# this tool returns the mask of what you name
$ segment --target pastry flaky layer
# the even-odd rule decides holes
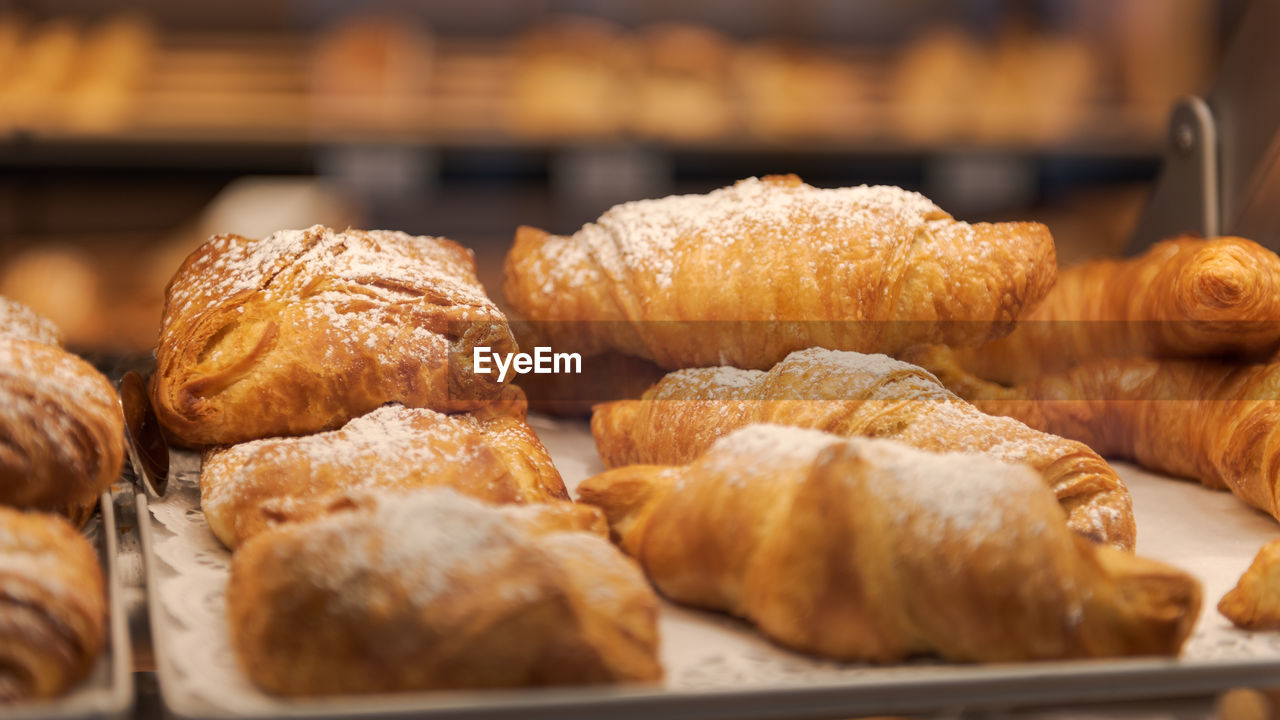
[[[381,494],[358,503],[359,509],[306,523],[290,524],[254,537],[234,554],[227,600],[233,645],[251,680],[268,691],[288,695],[306,695],[656,680],[663,674],[658,659],[657,599],[639,569],[606,540],[607,529],[597,509],[565,502],[495,507],[444,488]]]
[[[1068,529],[1059,505],[1032,468],[969,453],[934,454],[888,440],[839,437],[817,431],[773,425],[752,425],[727,434],[687,466],[637,465],[614,469],[585,481],[579,489],[580,500],[603,508],[615,538],[664,595],[683,603],[730,612],[750,620],[775,641],[800,650],[839,659],[895,662],[919,654],[937,655],[950,660],[991,662],[1043,659],[1177,654],[1197,619],[1201,594],[1197,581],[1179,570],[1080,538]]]
[[[1062,372],[1048,373],[1021,386],[1007,387],[983,380],[964,370],[946,348],[930,348],[914,358],[938,374],[945,384],[986,412],[1016,418],[1030,426],[1083,441],[1105,455],[1135,460],[1146,467],[1169,474],[1192,478],[1213,489],[1227,489],[1249,504],[1280,519],[1280,363],[1236,364],[1203,360],[1160,360],[1139,357],[1097,359]]]
[[[570,237],[555,236],[532,228],[520,228],[505,263],[506,300],[526,319],[544,324],[557,349],[591,355],[613,350],[651,360],[668,369],[722,364],[764,370],[795,350],[816,346],[888,354],[922,341],[975,346],[1007,333],[1024,308],[1040,300],[1056,279],[1054,240],[1043,225],[1032,223],[967,224],[955,220],[923,196],[893,187],[814,188],[789,175],[747,179],[705,195],[674,196],[617,205]]]
[[[90,364],[55,345],[0,334],[0,504],[57,512],[81,526],[88,518],[100,494],[118,477],[123,461],[124,421],[119,399],[112,384]]]
[[[569,500],[568,493],[547,451],[521,415],[491,412],[447,415],[428,410],[388,405],[349,422],[340,429],[307,436],[266,439],[206,451],[200,474],[201,506],[212,530],[227,547],[233,548],[260,532],[283,523],[308,520],[352,508],[352,490],[407,489],[444,485],[492,503],[515,503]]]
[[[0,702],[56,697],[70,689],[89,673],[100,654],[104,643],[105,597],[103,575],[95,552],[86,539],[61,517],[37,512],[23,512],[0,506]]]
[[[1069,527],[1088,538],[1129,550],[1136,539],[1131,497],[1123,482],[1099,455],[1082,443],[1041,432],[1012,419],[987,415],[946,389],[925,369],[887,357],[815,348],[794,353],[767,372],[721,367],[682,370],[669,374],[637,400],[619,401],[598,406],[592,420],[592,432],[607,468],[631,464],[683,464],[693,461],[718,439],[745,425],[762,422],[821,430],[843,436],[890,438],[924,450],[977,452],[1008,462],[1025,462],[1040,473],[1067,513]]]
[[[1158,243],[1136,258],[1098,260],[1063,269],[1045,300],[1025,315],[1013,333],[982,348],[961,350],[957,356],[963,366],[984,378],[1008,384],[1032,381],[1044,373],[1064,370],[1096,358],[1141,356],[1167,359],[1233,356],[1258,360],[1272,355],[1280,345],[1280,256],[1249,240],[1236,237],[1200,238],[1182,237]]]
[[[188,257],[168,287],[152,392],[159,420],[176,439],[191,445],[225,444],[278,435],[295,435],[332,429],[389,401],[444,411],[472,410],[498,397],[503,388],[494,375],[472,373],[472,348],[487,345],[496,353],[514,352],[515,346],[504,316],[489,299],[476,278],[473,254],[449,240],[387,231],[333,230],[316,225],[306,230],[282,231],[263,239],[217,235]]]

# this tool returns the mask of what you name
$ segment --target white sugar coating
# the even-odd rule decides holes
[[[297,531],[307,542],[306,570],[317,584],[337,594],[342,612],[366,612],[372,599],[367,591],[367,576],[371,573],[403,587],[415,609],[428,606],[443,594],[463,590],[475,592],[484,590],[473,583],[461,587],[462,578],[482,578],[486,572],[499,572],[517,559],[517,553],[534,552],[544,536],[528,533],[504,509],[468,497],[446,487],[399,493],[379,493],[373,508],[331,516],[298,527]],[[551,534],[579,537],[585,551],[596,553],[590,543],[605,541],[589,533],[571,531]],[[592,563],[606,556],[602,550],[593,557],[584,554],[583,562]],[[511,599],[533,600],[539,588],[530,587],[530,597]],[[615,549],[613,557],[621,561]]]
[[[168,296],[167,321],[228,301],[241,292],[260,292],[263,299],[301,300],[326,312],[333,321],[342,322],[341,314],[332,310],[334,304],[358,302],[376,305],[414,299],[425,290],[429,300],[480,306],[497,311],[479,284],[469,262],[458,262],[459,254],[471,255],[444,238],[413,236],[397,231],[336,231],[319,225],[303,230],[283,230],[262,239],[248,240],[235,236],[214,236],[175,278]]]
[[[61,345],[61,336],[57,326],[25,305],[4,297],[0,297],[0,334],[8,335],[37,342],[54,345]]]
[[[878,376],[887,376],[903,373],[915,373],[934,377],[922,368],[890,357],[883,354],[867,354],[850,351],[832,350],[816,347],[790,353],[780,364],[785,368],[820,368],[832,371],[843,371]]]
[[[6,428],[28,433],[34,422],[53,441],[43,444],[52,447],[60,461],[80,467],[83,462],[79,447],[82,424],[77,418],[83,413],[119,413],[119,401],[110,382],[88,363],[56,346],[0,335],[0,384],[6,376],[14,378],[16,386],[24,388],[23,392],[0,403],[0,429]],[[56,413],[47,408],[59,408]]]
[[[671,287],[679,253],[697,249],[678,246],[678,240],[696,236],[697,245],[732,245],[758,228],[769,228],[785,234],[798,232],[814,239],[821,249],[834,252],[851,239],[873,249],[932,220],[950,218],[947,214],[922,195],[891,186],[864,186],[823,190],[802,183],[768,182],[752,177],[706,194],[682,195],[623,203],[605,212],[597,222],[587,224],[573,236],[615,278],[636,270],[654,279],[660,288]]]
[[[409,474],[424,468],[462,466],[480,459],[487,444],[475,442],[475,438],[496,438],[503,433],[519,433],[515,425],[499,426],[483,423],[471,414],[446,415],[431,410],[390,404],[354,419],[339,429],[305,436],[254,440],[216,451],[206,459],[204,472],[212,476],[221,472],[220,467],[233,467],[235,471],[214,482],[202,483],[202,506],[212,513],[239,499],[242,492],[255,483],[256,466],[303,456],[314,474],[320,467],[337,467],[350,479],[349,490],[374,484],[371,465],[393,463]],[[298,492],[306,493],[307,487],[298,487]]]
[[[913,517],[928,527],[939,522],[952,531],[962,533],[971,531],[997,533],[1009,526],[1005,513],[1007,508],[1021,509],[1036,495],[1049,496],[1039,474],[1026,465],[1005,463],[982,454],[952,452],[938,453],[921,450],[892,440],[856,438],[848,441],[856,447],[860,455],[886,475],[886,482],[876,485],[876,490],[889,506],[902,508],[901,519]]]
[[[832,445],[844,442],[843,438],[816,430],[764,423],[745,426],[716,440],[707,453],[732,462],[746,459],[747,467],[759,462],[795,464],[813,461],[821,451]]]

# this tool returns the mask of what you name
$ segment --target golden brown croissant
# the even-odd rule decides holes
[[[104,640],[105,598],[103,577],[96,554],[91,545],[62,518],[38,512],[25,513],[0,506],[0,704],[11,701],[53,697],[66,692],[89,673],[101,652]]]
[[[382,493],[359,509],[306,523],[290,524],[256,536],[234,553],[227,601],[234,648],[252,680],[265,690],[286,695],[303,695],[655,680],[663,675],[658,659],[657,599],[637,567],[606,540],[603,521],[596,509],[565,502],[519,506],[491,506],[443,488],[400,494]]]
[[[1280,630],[1280,539],[1263,545],[1250,566],[1231,590],[1219,601],[1218,610],[1236,626],[1248,630]]]
[[[1001,661],[1178,653],[1197,617],[1200,599],[1199,583],[1181,571],[1073,536],[1053,496],[1029,467],[968,453],[933,454],[889,440],[845,439],[812,430],[755,424],[730,433],[689,466],[632,466],[611,470],[585,481],[578,491],[583,502],[601,506],[620,545],[639,562],[660,592],[680,602],[729,612],[753,621],[767,636],[796,649],[839,659],[891,662],[926,653],[961,661]]]
[[[1053,284],[1056,268],[1053,240],[1044,226],[1032,223],[968,224],[956,221],[921,195],[890,187],[817,189],[790,175],[747,179],[711,193],[632,202],[616,206],[572,236],[562,238],[528,227],[519,229],[505,265],[505,292],[508,302],[528,320],[547,324],[555,349],[589,356],[612,350],[647,359],[667,368],[720,365],[766,369],[794,350],[817,346],[871,352],[893,352],[921,341],[973,346],[1007,333],[1024,306],[1037,302]]]
[[[1147,358],[1098,359],[1067,371],[1045,375],[1030,384],[1010,389],[978,378],[960,368],[943,348],[934,348],[910,356],[936,373],[945,384],[986,412],[1011,417],[1044,431],[1080,440],[1104,455],[1132,459],[1146,467],[1169,474],[1193,478],[1212,489],[1227,489],[1251,505],[1280,518],[1280,364],[1238,365],[1200,360],[1158,360]]]
[[[0,334],[47,344],[61,346],[62,342],[61,333],[54,324],[25,305],[0,295]]]
[[[1042,303],[1027,313],[1012,334],[983,347],[958,352],[962,365],[983,378],[1014,385],[1034,379],[1043,373],[1069,368],[1095,358],[1141,356],[1164,358],[1182,358],[1235,355],[1260,359],[1273,353],[1280,344],[1280,256],[1251,241],[1236,237],[1202,238],[1182,237],[1158,243],[1139,257],[1122,260],[1097,260],[1060,271],[1057,283]]]
[[[186,260],[169,285],[152,391],[160,422],[181,441],[192,445],[226,444],[270,436],[304,434],[336,427],[389,401],[446,411],[477,409],[503,391],[495,375],[472,373],[472,348],[485,345],[502,354],[516,349],[505,319],[479,286],[471,253],[449,240],[385,231],[334,230],[318,226],[299,231],[282,231],[259,241],[233,235],[215,236]]]
[[[85,361],[54,345],[0,335],[0,504],[57,512],[65,515],[78,525],[84,525],[100,495],[119,475],[123,460],[123,413],[115,389],[105,377]]]
[[[980,452],[1008,462],[1025,462],[1040,472],[1067,512],[1069,527],[1089,538],[1127,549],[1133,548],[1135,532],[1130,496],[1122,481],[1099,455],[1080,443],[1039,432],[1011,419],[988,416],[948,391],[926,370],[879,355],[813,349],[793,353],[767,373],[726,368],[690,369],[671,373],[637,400],[601,404],[592,419],[592,430],[601,456],[607,468],[628,464],[685,464],[702,454],[715,440],[744,425],[761,422],[817,429],[838,435],[891,438],[924,450]]]
[[[505,415],[441,414],[430,410],[388,405],[351,421],[338,430],[306,436],[257,440],[205,452],[200,475],[201,506],[212,530],[223,544],[233,549],[251,537],[277,524],[307,520],[349,507],[349,490],[384,488],[400,490],[442,485],[494,503],[569,500],[568,493],[544,446],[520,416]]]

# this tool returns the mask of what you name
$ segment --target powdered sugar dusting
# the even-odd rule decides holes
[[[615,206],[574,235],[574,240],[584,245],[603,269],[616,279],[636,274],[652,278],[658,288],[670,288],[683,257],[716,245],[727,246],[744,241],[752,232],[767,227],[769,244],[785,244],[801,236],[817,246],[818,253],[836,253],[850,243],[874,249],[923,227],[930,220],[950,218],[947,214],[922,195],[890,186],[864,186],[820,190],[796,180],[752,178],[706,194],[671,196],[659,199],[634,201]]]
[[[708,452],[715,456],[726,459],[731,463],[746,461],[748,466],[754,462],[783,463],[789,464],[811,462],[823,449],[843,441],[839,437],[816,430],[771,424],[752,424],[744,427],[716,440]]]
[[[293,490],[295,495],[307,496],[319,479],[320,470],[337,470],[347,490],[386,485],[373,470],[377,467],[391,465],[402,470],[405,481],[433,468],[448,468],[462,474],[471,473],[468,480],[478,480],[503,468],[487,461],[493,457],[488,444],[477,439],[494,439],[502,432],[517,433],[516,426],[484,423],[471,414],[445,415],[434,411],[391,404],[350,421],[340,429],[301,437],[259,439],[212,452],[201,470],[205,478],[217,477],[217,481],[202,481],[202,505],[211,515],[224,511],[241,500],[244,493],[256,485],[258,467],[292,466],[300,456],[310,471]]]
[[[165,315],[166,329],[176,319],[185,318],[247,294],[257,294],[261,300],[300,303],[338,329],[356,331],[355,319],[365,324],[392,320],[396,304],[426,302],[440,305],[457,304],[474,306],[498,314],[476,278],[470,252],[444,238],[417,236],[395,231],[336,231],[319,225],[303,230],[283,230],[261,240],[232,235],[216,235],[194,254],[170,285]]]
[[[39,430],[51,440],[41,446],[51,448],[60,461],[89,472],[82,464],[85,458],[81,451],[83,424],[78,418],[85,413],[102,413],[122,415],[118,398],[110,382],[88,363],[57,346],[0,334],[0,384],[5,376],[14,378],[16,387],[30,389],[12,395],[0,404],[0,428],[29,429],[33,423],[39,423]]]
[[[46,344],[61,345],[61,335],[57,327],[50,321],[26,306],[8,298],[0,297],[0,334],[2,334]]]
[[[366,612],[377,600],[368,589],[367,574],[388,578],[403,587],[414,607],[427,607],[445,593],[482,590],[473,581],[509,566],[523,553],[539,552],[543,538],[558,537],[560,543],[590,551],[580,559],[585,563],[626,562],[605,540],[584,531],[566,531],[535,535],[511,518],[511,511],[474,500],[446,487],[402,493],[379,494],[377,503],[369,509],[333,516],[300,527],[317,566],[309,569],[316,582],[334,592],[346,612]],[[593,543],[603,545],[606,549],[592,548]],[[527,588],[536,597],[536,586]],[[510,600],[533,600],[529,597]]]
[[[849,440],[866,459],[883,474],[884,482],[877,485],[876,489],[889,507],[904,508],[899,520],[913,517],[932,532],[977,533],[996,533],[1013,527],[1005,515],[1009,508],[1022,508],[1028,496],[1049,495],[1038,474],[1028,466],[1002,462],[985,455],[953,452],[937,453],[920,450],[892,440],[858,439]]]

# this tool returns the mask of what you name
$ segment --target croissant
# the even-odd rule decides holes
[[[911,357],[935,372],[948,386],[986,412],[1015,418],[1037,429],[1079,440],[1104,455],[1131,459],[1148,468],[1168,474],[1192,478],[1213,489],[1227,489],[1247,503],[1280,519],[1280,394],[1280,364],[1239,365],[1200,360],[1158,360],[1147,358],[1117,358],[1096,360],[1064,372],[1048,374],[1024,386],[1009,388],[981,380],[961,368],[945,349],[934,348]]]
[[[678,196],[619,204],[569,238],[521,227],[505,263],[505,296],[524,318],[546,325],[555,349],[590,357],[612,349],[672,368],[726,364],[746,368],[768,368],[794,350],[817,346],[868,352],[893,352],[922,341],[975,346],[1008,332],[1023,308],[1040,300],[1055,280],[1056,264],[1052,238],[1044,226],[1032,223],[968,224],[956,221],[921,195],[890,187],[817,189],[791,175],[747,179],[705,195]]]
[[[268,691],[286,695],[305,695],[657,680],[663,674],[658,659],[657,599],[638,568],[606,540],[603,520],[596,509],[564,502],[518,506],[492,506],[443,488],[400,494],[379,494],[353,511],[274,529],[252,538],[233,555],[227,600],[233,647],[252,681]]]
[[[89,673],[103,649],[105,608],[104,580],[95,551],[84,537],[60,517],[36,512],[26,513],[0,506],[0,703],[58,696],[73,687]]]
[[[505,414],[444,414],[390,404],[345,424],[341,429],[308,436],[266,439],[206,451],[200,474],[201,506],[211,529],[223,544],[232,549],[263,530],[282,523],[307,520],[349,507],[349,490],[382,488],[405,489],[443,485],[494,503],[569,500],[568,493],[544,446],[521,417]]]
[[[1200,599],[1198,582],[1178,570],[1073,536],[1055,500],[1031,468],[973,454],[933,454],[889,440],[845,439],[812,430],[755,424],[726,435],[689,466],[628,466],[587,479],[578,489],[581,501],[602,507],[621,548],[637,559],[659,591],[676,601],[744,616],[776,642],[803,651],[837,659],[894,662],[927,652],[950,660],[983,662],[1177,653],[1197,618]]]
[[[924,450],[980,452],[1008,462],[1025,462],[1040,472],[1068,514],[1070,528],[1087,537],[1127,549],[1133,548],[1135,533],[1131,499],[1122,481],[1100,456],[1081,443],[1049,435],[1012,420],[986,415],[950,392],[925,370],[886,356],[814,349],[793,353],[768,372],[726,368],[690,369],[671,373],[639,399],[599,405],[592,419],[592,431],[606,468],[636,463],[681,464],[693,461],[717,439],[744,425],[762,422],[817,429],[838,435],[891,438]]]
[[[0,334],[47,344],[61,346],[62,338],[60,331],[54,324],[25,305],[0,295]]]
[[[981,377],[1008,385],[1031,381],[1043,373],[1069,368],[1095,358],[1141,356],[1173,359],[1230,355],[1262,359],[1280,347],[1280,257],[1254,242],[1238,237],[1199,238],[1181,237],[1156,244],[1141,256],[1122,260],[1097,260],[1060,271],[1056,285],[1042,303],[1027,313],[1013,333],[982,348],[959,351],[960,364]]]
[[[1280,630],[1280,539],[1264,545],[1238,582],[1219,602],[1218,610],[1236,626],[1248,630]]]
[[[57,346],[0,334],[0,504],[61,513],[80,526],[87,520],[100,494],[118,477],[122,466],[124,421],[119,399],[112,384],[88,363]]]
[[[472,372],[473,347],[486,345],[501,354],[516,349],[505,319],[477,282],[472,254],[450,240],[383,231],[335,230],[316,226],[302,231],[282,231],[259,241],[235,235],[217,235],[188,257],[168,286],[152,393],[159,421],[178,441],[190,445],[227,444],[265,437],[303,434],[335,428],[390,401],[444,411],[472,410],[498,397],[503,388],[494,375]]]

